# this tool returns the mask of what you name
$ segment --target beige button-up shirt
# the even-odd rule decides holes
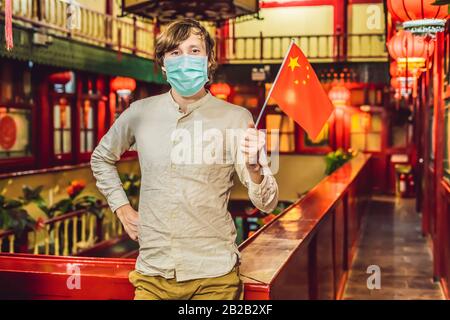
[[[99,189],[106,198],[112,211],[129,202],[123,189],[115,164],[123,153],[132,146],[137,150],[141,172],[141,184],[139,206],[138,239],[140,248],[136,266],[137,271],[146,275],[158,275],[168,278],[176,277],[177,281],[220,276],[230,272],[241,257],[236,244],[236,228],[227,207],[233,182],[233,175],[236,171],[241,181],[248,189],[249,197],[254,205],[262,211],[269,212],[276,207],[278,200],[278,186],[268,167],[264,168],[264,178],[260,184],[252,183],[239,148],[241,135],[245,130],[253,119],[248,110],[216,98],[209,93],[194,103],[188,105],[186,113],[182,113],[170,92],[136,101],[121,114],[93,152],[91,160],[91,166]]]

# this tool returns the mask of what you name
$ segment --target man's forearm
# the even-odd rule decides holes
[[[97,188],[105,197],[112,211],[115,212],[120,207],[129,203],[128,199],[122,185],[115,163],[115,159],[111,159],[105,151],[105,148],[98,146],[94,151],[91,158],[91,168],[96,181]]]
[[[255,181],[251,180],[249,184],[249,197],[253,204],[260,210],[267,213],[272,212],[276,207],[278,203],[278,186],[275,179],[272,175],[260,175],[261,179],[260,183],[256,183]]]

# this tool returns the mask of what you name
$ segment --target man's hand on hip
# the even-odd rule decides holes
[[[131,207],[132,206],[128,204],[123,206],[122,206],[116,210],[116,213],[119,219],[124,227],[125,230],[131,239],[137,241],[138,237],[138,225],[139,217],[138,212],[137,212]]]

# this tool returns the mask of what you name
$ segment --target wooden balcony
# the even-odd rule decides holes
[[[221,63],[280,63],[284,56],[291,40],[294,40],[301,48],[310,61],[315,63],[324,62],[340,62],[351,61],[355,62],[368,61],[376,61],[387,62],[388,55],[385,44],[385,34],[331,34],[309,35],[298,35],[290,36],[286,35],[266,36],[261,33],[259,36],[245,37],[229,37],[219,40],[217,46],[218,58]]]
[[[34,29],[37,34],[67,38],[94,45],[108,48],[112,50],[128,53],[148,58],[153,58],[153,47],[154,41],[153,24],[148,20],[140,19],[133,17],[120,18],[90,9],[81,5],[76,5],[73,10],[73,19],[68,22],[68,2],[61,0],[48,0],[44,1],[28,0],[14,1],[13,12],[13,21],[17,26]],[[4,16],[4,0],[0,0],[0,19],[3,20]]]
[[[32,28],[39,34],[67,38],[102,47],[147,58],[153,59],[154,44],[156,36],[153,23],[149,20],[133,17],[120,18],[90,9],[81,5],[77,5],[74,10],[75,14],[71,22],[67,19],[68,3],[62,0],[47,0],[42,2],[34,0],[14,1],[13,20],[16,25],[27,28]],[[373,61],[387,61],[387,53],[384,34],[328,34],[306,35],[264,35],[262,33],[258,36],[243,36],[220,38],[216,38],[216,50],[219,63],[280,63],[291,40],[294,39],[311,62]],[[0,19],[3,19],[4,0],[0,0]]]

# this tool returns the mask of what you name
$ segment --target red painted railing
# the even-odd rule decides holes
[[[134,260],[130,259],[97,258],[63,257],[23,254],[8,254],[2,253],[0,257],[0,300],[9,299],[87,299],[92,300],[99,299],[103,300],[108,299],[132,299],[134,294],[133,286],[128,282],[128,273],[134,269]]]

